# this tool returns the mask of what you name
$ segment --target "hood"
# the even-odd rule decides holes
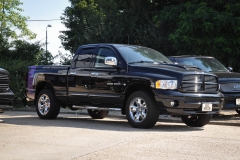
[[[232,72],[211,72],[218,76],[220,84],[222,81],[222,83],[233,82],[239,82],[240,84],[240,73]]]
[[[148,69],[154,68],[164,70],[169,70],[167,71],[171,70],[171,71],[173,70],[179,72],[203,72],[203,71],[194,66],[189,66],[177,64],[169,64],[165,63],[161,64],[147,63],[138,63],[130,65],[134,68],[137,67],[146,68],[144,69],[150,68]]]
[[[2,68],[0,68],[0,74],[9,75],[9,72],[6,70]]]
[[[194,67],[189,67],[184,65],[172,64],[163,64],[145,63],[137,63],[135,64],[130,64],[128,70],[131,72],[136,72],[148,74],[156,74],[160,76],[164,76],[177,77],[182,77],[183,75],[190,74],[202,74],[213,75],[212,73],[204,72]]]

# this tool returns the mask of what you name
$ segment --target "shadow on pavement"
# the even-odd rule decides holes
[[[5,116],[0,117],[0,119],[4,120],[4,124],[25,125],[31,126],[48,127],[66,127],[87,129],[100,130],[117,131],[146,132],[152,131],[161,132],[181,132],[200,131],[204,130],[204,127],[189,127],[187,126],[183,123],[159,122],[158,121],[154,128],[148,129],[142,129],[132,128],[125,118],[111,116],[101,120],[97,120],[93,119],[88,116],[84,115],[82,115],[60,114],[56,119],[52,120],[44,120],[37,117],[37,115],[25,113],[26,114],[22,113],[21,115],[13,114],[15,115],[5,113]]]

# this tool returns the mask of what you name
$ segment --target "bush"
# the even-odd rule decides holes
[[[15,96],[14,100],[13,101],[13,107],[20,107],[24,105],[26,105],[26,103],[24,103],[25,97],[26,78],[26,74],[28,71],[28,66],[41,64],[44,63],[48,64],[49,63],[47,62],[52,63],[53,58],[50,52],[48,55],[50,57],[46,58],[50,61],[46,62],[45,63],[44,58],[45,52],[40,43],[29,43],[25,41],[17,40],[12,42],[9,46],[3,49],[0,49],[0,54],[1,58],[0,63],[0,67],[7,70],[10,74],[10,89],[14,92]]]

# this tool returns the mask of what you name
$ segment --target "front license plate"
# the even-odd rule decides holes
[[[210,103],[203,103],[202,106],[202,111],[212,111],[212,104]]]
[[[240,105],[240,99],[236,99],[236,105]]]

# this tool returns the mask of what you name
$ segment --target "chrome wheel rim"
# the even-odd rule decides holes
[[[48,96],[49,95],[44,94],[39,98],[38,105],[38,109],[40,113],[40,114],[45,115],[49,112],[50,108],[50,100]]]
[[[139,97],[137,97],[133,99],[130,104],[129,109],[130,118],[136,123],[140,123],[143,122],[147,115],[147,106],[145,100]]]

